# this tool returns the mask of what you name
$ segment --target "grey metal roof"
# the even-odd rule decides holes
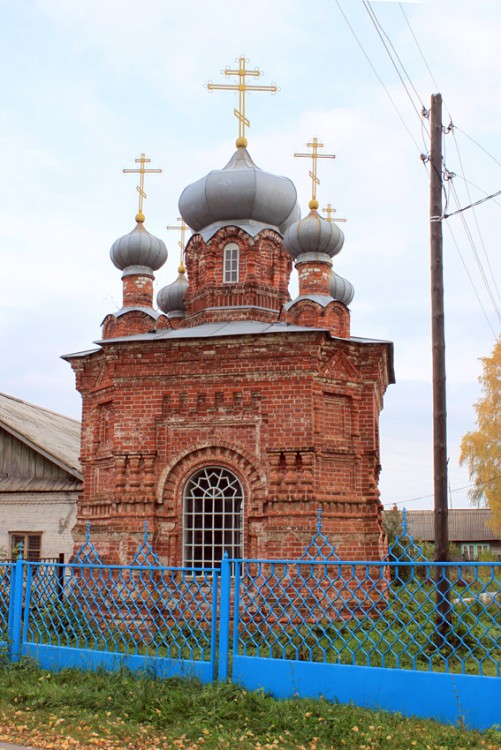
[[[131,232],[115,241],[110,251],[110,256],[114,265],[121,270],[131,266],[141,266],[150,271],[158,270],[167,260],[168,253],[164,242],[160,239],[150,234],[144,227],[142,222],[138,222]]]
[[[326,254],[330,259],[340,252],[344,243],[344,234],[335,222],[331,222],[320,216],[316,210],[311,210],[306,217],[292,224],[287,230],[284,237],[284,249],[292,257],[299,260],[303,254],[318,253]]]
[[[198,232],[206,243],[210,240],[219,229],[223,227],[234,226],[246,232],[249,236],[253,238],[258,234],[265,229],[270,229],[275,231],[279,234],[282,234],[278,226],[273,225],[269,223],[265,223],[252,220],[242,219],[232,219],[230,224],[228,221],[217,221],[202,229]]]
[[[110,339],[99,340],[94,343],[100,345],[121,342],[201,338],[208,338],[224,336],[256,335],[267,334],[282,334],[329,333],[328,329],[294,325],[282,322],[270,323],[248,320],[244,321],[216,322],[202,324],[197,326],[174,329],[164,329],[160,331]],[[331,336],[331,338],[343,341],[351,341],[356,343],[373,344],[391,344],[392,342],[380,340],[355,337],[344,339],[340,337]],[[64,359],[71,356],[80,356],[76,355],[65,355]]]
[[[73,419],[0,392],[0,426],[26,444],[77,478],[82,480],[81,468],[79,458],[80,451],[81,429],[80,422]]]
[[[213,170],[207,175],[185,188],[179,199],[180,214],[191,229],[198,232],[218,222],[228,225],[251,221],[261,223],[266,226],[277,227],[283,233],[288,226],[300,216],[295,186],[290,179],[265,172],[256,166],[245,148],[240,146],[223,169]]]
[[[78,352],[65,354],[66,355],[61,355],[61,359],[68,360],[75,358],[83,358],[93,354],[99,353],[101,350],[100,346],[99,348],[95,348]]]
[[[132,336],[101,340],[94,342],[102,345],[122,341],[135,341],[175,339],[208,338],[226,336],[257,335],[261,334],[321,332],[327,329],[311,328],[283,323],[270,323],[248,320],[244,321],[216,322],[202,324],[197,326],[174,329],[165,329],[152,333],[139,334]]]
[[[154,320],[158,320],[162,313],[152,308],[141,306],[136,306],[132,307],[123,307],[119,310],[115,312],[111,313],[107,313],[101,324],[102,326],[108,315],[113,315],[117,319],[128,313],[133,312],[141,312],[149,316]]]
[[[288,310],[292,307],[298,302],[302,300],[310,300],[315,302],[324,308],[334,301],[333,297],[326,295],[305,294],[307,295],[301,295],[284,305],[285,310],[289,311]]]
[[[449,538],[451,542],[469,542],[498,540],[499,536],[495,535],[489,524],[493,516],[489,509],[458,509],[448,511],[449,531]],[[416,540],[434,541],[434,512],[430,510],[417,510],[415,511],[407,511],[407,517],[409,532]]]

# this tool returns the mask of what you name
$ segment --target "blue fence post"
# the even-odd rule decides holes
[[[231,610],[231,566],[226,552],[221,563],[221,593],[219,640],[218,649],[219,653],[218,662],[218,680],[223,681],[228,679],[229,669],[229,654],[230,632]]]
[[[10,647],[10,659],[15,662],[19,661],[21,653],[22,623],[23,591],[24,563],[21,553],[13,567],[11,582],[12,605],[9,614],[11,621],[9,624],[9,634],[11,642]]]
[[[218,615],[219,578],[219,571],[214,569],[213,574],[212,606],[211,621],[211,646],[210,651],[211,679],[213,683],[216,680],[217,670],[217,637]]]

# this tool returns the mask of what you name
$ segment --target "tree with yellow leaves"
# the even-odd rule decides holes
[[[482,358],[483,370],[479,380],[482,386],[482,396],[475,404],[477,419],[477,430],[464,435],[461,445],[460,463],[467,463],[471,477],[474,483],[470,496],[473,503],[478,505],[484,496],[493,516],[493,528],[497,531],[501,531],[501,338],[499,338],[493,349],[491,357]]]

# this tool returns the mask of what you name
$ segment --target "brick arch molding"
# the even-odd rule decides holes
[[[244,486],[244,492],[251,500],[251,505],[247,504],[247,512],[251,509],[256,510],[262,507],[263,502],[267,495],[267,480],[264,471],[258,466],[254,457],[242,447],[222,441],[217,443],[206,443],[195,446],[185,451],[166,466],[161,475],[157,490],[157,503],[167,506],[171,506],[173,510],[181,511],[177,504],[182,501],[180,489],[192,474],[199,469],[212,464],[224,467],[235,473]]]

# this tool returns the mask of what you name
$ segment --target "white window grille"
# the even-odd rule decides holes
[[[224,271],[223,275],[224,283],[237,283],[239,280],[239,246],[235,243],[228,243],[224,249]]]
[[[237,477],[225,468],[214,466],[200,469],[188,480],[184,495],[184,558],[186,567],[217,568],[225,553],[231,558],[240,558],[242,553],[241,536],[243,505],[243,489]]]

